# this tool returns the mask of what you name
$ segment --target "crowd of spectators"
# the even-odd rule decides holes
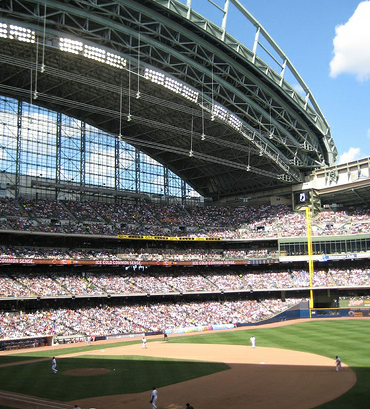
[[[174,268],[151,273],[150,268],[137,270],[122,268],[115,272],[99,271],[100,272],[86,271],[77,273],[65,272],[56,273],[14,272],[10,274],[0,273],[0,298],[11,297],[17,298],[34,297],[52,297],[83,296],[81,297],[116,295],[166,295],[171,294],[232,292],[257,290],[261,291],[308,288],[310,284],[310,278],[307,270],[298,270],[276,271],[270,267],[260,271],[249,270],[241,274],[241,270],[208,268],[204,269],[198,268],[189,269]],[[312,284],[314,288],[330,288],[368,286],[370,282],[370,268],[335,269],[331,268],[327,270],[316,270],[313,275]]]
[[[27,258],[31,259],[58,260],[113,260],[134,261],[139,262],[144,261],[200,261],[207,260],[211,261],[222,260],[232,260],[230,261],[257,259],[278,259],[278,251],[274,249],[251,249],[245,250],[199,249],[194,248],[188,249],[173,248],[169,247],[165,248],[125,248],[103,249],[76,248],[72,249],[52,247],[18,246],[12,246],[0,245],[0,259],[19,258],[23,259]]]
[[[1,197],[0,202],[0,228],[14,230],[80,234],[112,235],[125,234],[200,237],[218,237],[226,239],[297,237],[306,235],[306,220],[303,214],[294,211],[287,205],[267,206],[269,205],[231,207],[227,206],[220,207],[212,206],[203,207],[197,206],[185,206],[178,204],[163,204],[126,201],[118,204],[105,202],[62,200]],[[348,211],[344,210],[324,211],[312,218],[313,236],[366,233],[370,226],[370,209]]]
[[[257,322],[273,316],[298,303],[300,299],[287,299],[283,301],[279,299],[260,300],[226,301],[220,302],[216,301],[142,304],[123,306],[116,306],[102,305],[94,307],[78,308],[67,308],[40,310],[32,312],[0,312],[0,339],[54,335],[65,336],[69,335],[82,334],[93,336],[116,335],[120,334],[174,330],[181,328],[224,324],[249,323]]]
[[[77,270],[34,267],[30,269],[16,265],[0,272],[0,299],[52,298],[57,299],[121,296],[142,296],[140,305],[101,305],[92,307],[45,309],[24,312],[18,311],[0,312],[0,339],[29,336],[89,334],[97,336],[169,329],[191,326],[233,323],[250,323],[265,319],[300,301],[291,298],[284,302],[279,299],[257,300],[144,303],[147,295],[168,296],[179,294],[231,293],[310,288],[310,277],[307,269],[289,268],[276,263],[253,268],[199,266],[190,268],[177,267],[157,269],[140,265],[144,261],[232,261],[257,259],[271,263],[279,258],[278,248],[260,248],[257,240],[255,245],[249,243],[247,248],[230,247],[226,249],[205,247],[191,248],[177,246],[124,248],[109,249],[40,247],[1,245],[0,258],[7,259],[93,260],[128,261],[133,264],[108,270],[81,267]],[[0,229],[9,230],[113,236],[125,234],[168,236],[209,237],[229,239],[250,239],[306,236],[306,218],[301,213],[293,212],[289,206],[189,207],[178,204],[162,205],[144,202],[107,203],[44,199],[33,200],[25,198],[0,198]],[[344,211],[323,211],[312,219],[313,236],[347,235],[368,232],[370,227],[370,210]],[[368,286],[370,281],[370,268],[364,266],[347,268],[317,268],[312,278],[312,287],[329,288]]]
[[[370,296],[356,296],[353,295],[349,296],[340,296],[339,299],[339,306],[350,307],[354,307],[354,308],[358,307],[360,308],[363,306],[369,306],[370,304]]]

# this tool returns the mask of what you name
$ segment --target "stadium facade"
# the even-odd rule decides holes
[[[1,93],[40,107],[47,108],[82,121],[80,139],[84,139],[84,127],[93,126],[110,134],[114,142],[114,182],[109,185],[115,190],[122,190],[121,174],[124,164],[119,143],[124,140],[176,174],[202,196],[213,201],[257,191],[292,185],[303,181],[306,173],[335,163],[337,152],[327,123],[312,93],[288,58],[263,28],[238,1],[226,2],[221,27],[201,16],[187,4],[176,1],[50,2],[32,1],[2,1],[1,11],[2,27],[2,64]],[[229,4],[241,13],[245,20],[255,31],[249,48],[227,33]],[[63,137],[71,129],[63,130],[64,120],[57,120],[57,168],[47,188],[58,190],[64,181],[61,162],[65,151]],[[83,187],[91,182],[86,172],[88,152],[82,140],[79,184]],[[15,189],[21,189],[21,163],[17,163]],[[23,111],[29,107],[16,106],[18,134]],[[298,83],[303,95],[293,88]],[[289,85],[288,78],[295,82]]]
[[[161,234],[152,234],[153,222],[144,220],[150,212],[142,213],[143,220],[107,222],[107,215],[91,202],[109,203],[114,207],[145,206],[200,205],[206,209],[216,206],[276,207],[290,205],[295,211],[309,206],[313,212],[359,209],[366,214],[370,199],[370,162],[368,158],[344,165],[336,165],[337,152],[330,128],[312,93],[289,59],[257,20],[236,0],[226,1],[222,14],[222,25],[217,25],[191,8],[191,2],[152,0],[81,1],[3,0],[0,4],[0,80],[2,131],[0,190],[3,199],[1,239],[3,246],[30,248],[87,249],[104,249],[117,255],[118,250],[157,248],[157,260],[134,259],[129,262],[106,262],[104,271],[114,265],[123,268],[149,268],[160,277],[164,267],[225,267],[233,277],[248,275],[253,264],[261,275],[277,264],[279,270],[305,269],[308,261],[307,238],[272,234],[267,228],[269,218],[254,225],[260,236],[230,238],[195,234],[199,221],[194,214],[191,225],[169,214],[161,224]],[[366,231],[367,219],[353,232],[354,217],[343,227],[338,220],[318,222],[316,227],[323,235],[313,239],[315,262],[325,263],[327,273],[336,261],[346,270],[351,262],[364,270],[370,249],[370,238]],[[85,294],[77,297],[83,303],[92,298],[109,303],[148,298],[221,300],[225,297],[251,299],[266,297],[285,299],[287,294],[306,298],[310,286],[254,288],[248,285],[237,289],[216,287],[211,291],[182,291],[134,294],[100,292],[95,298]],[[70,258],[30,257],[3,258],[3,274],[28,273],[28,265],[38,266],[41,275],[53,273],[56,265],[63,266],[65,274],[74,274],[75,266],[84,266],[97,275],[96,267],[105,264],[96,261],[82,263]],[[316,306],[334,307],[342,295],[367,296],[368,284],[320,285],[316,288]],[[65,305],[77,296],[69,292],[60,297],[31,294],[10,301],[4,296],[2,308],[33,310],[39,306]],[[257,257],[237,259],[176,261],[163,259],[163,253],[185,253],[192,250],[196,253],[257,252]],[[252,34],[250,48],[230,35],[227,29],[232,8],[242,15]],[[37,212],[37,203],[64,208],[64,217],[42,217]],[[140,224],[141,234],[124,234],[126,229]]]

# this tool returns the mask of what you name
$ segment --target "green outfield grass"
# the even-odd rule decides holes
[[[100,344],[92,344],[87,347],[85,342],[81,344],[76,344],[76,346],[71,348],[54,350],[56,352],[51,352],[50,350],[41,348],[34,350],[23,350],[25,352],[14,355],[0,355],[0,365],[5,363],[12,362],[16,362],[35,359],[46,358],[51,358],[53,353],[56,355],[61,356],[69,354],[87,351],[98,350],[102,348]],[[104,346],[105,349],[112,348],[124,345],[129,345],[134,344],[139,342],[136,340],[134,341],[130,341],[111,343]]]
[[[102,345],[78,346],[72,349],[49,350],[43,349],[22,353],[22,356],[10,356],[0,357],[0,363],[23,361],[28,359],[43,358],[48,359],[0,368],[1,389],[54,399],[68,401],[93,396],[100,396],[121,393],[131,393],[151,390],[154,378],[157,387],[159,387],[228,369],[227,365],[221,363],[195,362],[144,357],[110,356],[103,359],[98,356],[80,356],[73,358],[58,359],[59,374],[55,375],[51,372],[50,359],[52,355],[59,356],[76,352],[90,351],[95,348],[100,349]],[[333,371],[335,355],[339,355],[344,363],[350,366],[356,373],[357,383],[349,392],[335,400],[319,407],[321,409],[351,409],[366,408],[370,400],[370,355],[369,351],[370,329],[370,320],[344,320],[322,321],[318,320],[278,328],[248,327],[247,331],[228,331],[213,333],[203,333],[190,336],[176,337],[169,336],[169,343],[198,343],[248,345],[251,334],[256,337],[258,346],[297,350],[322,355],[333,359]],[[63,374],[67,370],[91,367],[105,368],[111,371],[104,375],[74,377]],[[119,342],[105,345],[104,349],[128,343]],[[140,339],[129,343],[142,343]],[[307,385],[313,389],[315,385]]]
[[[324,409],[357,409],[367,407],[370,403],[370,320],[334,320],[330,321],[318,319],[314,321],[276,328],[263,328],[263,326],[249,328],[248,332],[243,331],[208,333],[201,335],[194,335],[190,337],[173,338],[170,342],[234,344],[240,345],[249,344],[249,339],[252,333],[256,337],[258,346],[288,349],[313,353],[325,356],[333,359],[333,368],[336,355],[340,356],[343,362],[353,369],[357,377],[357,384],[344,395],[317,408]]]
[[[218,371],[230,369],[227,365],[222,363],[194,362],[180,360],[158,359],[149,357],[125,356],[108,356],[103,359],[98,356],[80,356],[72,358],[58,359],[58,372],[55,376],[51,371],[50,360],[44,360],[21,365],[0,368],[1,389],[28,394],[50,399],[65,401],[76,400],[96,396],[143,392],[152,388],[154,381],[157,387],[161,387],[197,377],[211,374]],[[82,368],[104,368],[110,371],[106,374],[90,376],[74,376],[66,375],[65,372]]]

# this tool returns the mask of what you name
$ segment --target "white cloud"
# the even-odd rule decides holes
[[[330,63],[330,74],[333,78],[343,73],[354,74],[359,81],[364,81],[370,78],[370,1],[363,1],[358,6],[354,13],[345,24],[337,26],[335,30],[336,34],[333,41],[334,49],[334,56]]]
[[[361,158],[362,157],[360,148],[356,148],[352,147],[346,152],[345,152],[340,156],[339,160],[339,164],[351,162]]]

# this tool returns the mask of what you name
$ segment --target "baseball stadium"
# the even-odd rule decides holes
[[[232,409],[252,407],[256,409],[357,409],[369,405],[370,361],[367,344],[370,336],[370,157],[338,165],[338,153],[330,127],[313,94],[293,63],[241,0],[204,1],[222,17],[218,21],[197,11],[196,0],[1,0],[0,5],[0,325],[0,409],[40,409],[157,409]],[[234,38],[229,29],[236,21],[244,27],[250,41]]]

